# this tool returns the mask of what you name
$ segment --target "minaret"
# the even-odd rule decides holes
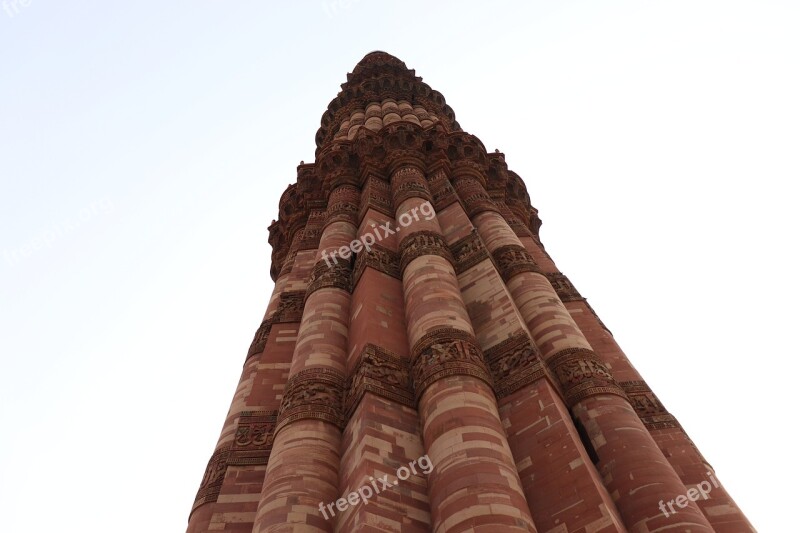
[[[539,239],[540,221],[521,178],[507,168],[502,152],[488,153],[479,139],[462,131],[446,101],[396,58],[383,52],[371,52],[358,63],[321,119],[314,164],[300,164],[296,180],[281,197],[278,220],[269,227],[275,288],[244,363],[242,376],[191,512],[188,532],[228,531],[260,533],[277,531],[508,532],[733,532],[754,531],[675,418],[664,408],[587,302],[555,265]]]

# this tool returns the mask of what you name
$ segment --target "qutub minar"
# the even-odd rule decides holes
[[[664,408],[585,299],[556,266],[537,235],[541,223],[521,178],[507,168],[502,152],[488,153],[479,139],[462,131],[445,99],[392,55],[373,51],[358,63],[324,114],[316,138],[316,161],[298,166],[297,180],[281,196],[278,219],[269,228],[275,288],[246,358],[243,373],[190,514],[188,532],[350,531],[437,532],[744,532],[754,530],[673,415]]]

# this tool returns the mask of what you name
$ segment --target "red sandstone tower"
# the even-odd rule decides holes
[[[479,139],[462,131],[445,99],[392,55],[373,51],[358,64],[324,114],[316,139],[316,162],[299,165],[297,179],[281,197],[279,219],[269,227],[275,288],[246,358],[241,379],[191,512],[188,532],[228,531],[260,533],[276,531],[509,532],[739,532],[754,531],[674,417],[665,409],[588,304],[548,255],[537,234],[541,223],[519,176],[508,170],[502,153],[488,153]]]

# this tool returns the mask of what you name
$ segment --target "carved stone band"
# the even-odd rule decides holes
[[[582,400],[595,395],[612,394],[620,396],[627,399],[625,392],[614,379],[607,367],[593,351],[580,348],[569,348],[559,352],[547,360],[547,364],[561,385],[567,406],[571,407]]]
[[[527,334],[522,333],[514,336],[492,347],[485,352],[485,357],[494,379],[496,397],[500,399],[546,376],[546,370],[540,358],[539,351],[531,341]]]
[[[334,222],[340,221],[347,222],[356,226],[358,225],[359,211],[357,204],[347,201],[344,201],[329,205],[326,219],[324,225],[326,226]]]
[[[323,259],[313,267],[305,297],[306,300],[312,294],[319,289],[332,287],[341,289],[350,292],[352,287],[351,280],[351,270],[349,261],[337,262],[329,266]]]
[[[427,182],[424,176],[420,170],[412,166],[404,166],[394,172],[391,182],[394,207],[396,209],[406,200],[410,198],[420,198],[432,202],[432,197],[427,186]]]
[[[266,465],[271,452],[275,428],[277,420],[277,411],[244,411],[240,414],[228,462],[229,465]]]
[[[342,405],[343,388],[345,380],[344,376],[335,370],[326,368],[310,368],[299,372],[290,378],[287,384],[277,419],[276,433],[286,425],[301,419],[309,419],[322,420],[343,428]]]
[[[322,232],[322,228],[308,224],[302,231],[298,244],[297,251],[304,250],[315,249],[319,247],[320,240]]]
[[[416,258],[427,255],[436,255],[444,258],[452,264],[454,263],[453,257],[447,244],[442,236],[432,231],[424,230],[407,235],[400,243],[400,272],[404,272],[406,267]]]
[[[485,211],[491,211],[500,212],[497,206],[492,200],[481,181],[471,175],[455,176],[453,180],[457,193],[466,209],[467,215],[471,218]]]
[[[649,387],[644,381],[627,381],[620,383],[635,411],[648,430],[675,428],[681,427],[673,415],[668,412]]]
[[[304,300],[306,291],[286,291],[280,294],[278,305],[274,313],[270,318],[273,324],[299,322],[301,321],[304,307]]]
[[[454,259],[454,267],[457,274],[461,274],[477,264],[491,257],[488,251],[480,237],[477,230],[473,229],[469,235],[457,241],[450,246],[450,249]]]
[[[370,267],[394,278],[400,279],[400,264],[398,254],[380,245],[374,244],[369,251],[365,249],[358,254],[356,260],[353,275],[353,286],[355,287],[366,268]]]
[[[247,354],[247,359],[262,352],[266,346],[267,341],[272,325],[272,321],[268,319],[262,322],[256,332]]]
[[[216,502],[218,498],[227,468],[227,463],[230,452],[230,446],[229,445],[215,451],[212,455],[209,461],[194,502],[191,513],[193,513],[197,508],[206,503]]]
[[[374,344],[366,344],[362,352],[359,361],[345,388],[347,395],[345,401],[345,418],[349,419],[367,391],[387,399],[413,408],[415,405],[410,376],[408,361]]]
[[[503,280],[507,282],[519,273],[526,272],[532,272],[541,274],[541,270],[535,262],[532,257],[523,246],[511,244],[497,248],[492,254],[494,257]]]
[[[579,301],[584,299],[571,282],[563,273],[559,272],[547,273],[546,276],[556,292],[558,296],[563,302],[574,301]]]
[[[420,340],[416,342],[412,350],[412,374],[416,401],[418,401],[426,388],[439,379],[454,375],[462,375],[473,376],[486,382],[491,387],[493,383],[486,366],[478,343],[473,335],[464,331],[449,327],[435,329],[424,335]]]

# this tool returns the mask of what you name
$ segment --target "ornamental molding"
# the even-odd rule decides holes
[[[432,330],[421,337],[415,344],[412,350],[412,375],[414,387],[415,398],[418,402],[425,389],[433,383],[443,378],[455,375],[462,375],[475,377],[482,380],[492,387],[494,386],[479,345],[473,334],[450,327],[444,327]]]
[[[678,428],[682,429],[676,418],[669,413],[647,384],[643,381],[638,380],[636,381],[630,381],[620,382],[620,385],[625,392],[630,402],[640,419],[648,430],[653,430],[674,428]]]
[[[580,348],[570,348],[557,352],[545,362],[560,384],[562,389],[567,406],[571,407],[583,400],[592,396],[606,394],[613,394],[627,399],[626,394],[613,377],[606,364],[592,350]]]
[[[413,390],[410,378],[410,369],[408,361],[403,359],[391,352],[374,344],[367,344],[362,351],[357,364],[345,387],[346,397],[344,404],[345,419],[349,419],[366,393],[370,392],[384,398],[415,409]]]
[[[495,391],[497,398],[501,399],[547,376],[547,371],[540,357],[540,353],[535,345],[524,332],[507,339],[485,351],[484,354],[495,383]]]
[[[302,370],[288,379],[278,415],[275,434],[288,424],[304,419],[322,420],[335,425],[339,428],[343,428],[342,405],[342,400],[345,378],[341,373],[332,369],[319,367]]]
[[[499,247],[492,252],[492,254],[498,266],[498,269],[504,281],[508,282],[515,276],[524,272],[529,272],[541,274],[541,270],[535,262],[529,252],[521,245],[512,244]]]
[[[278,411],[242,411],[239,417],[227,464],[232,465],[242,466],[247,465],[266,465],[271,452]]]
[[[341,289],[347,292],[351,292],[352,286],[351,265],[350,261],[335,262],[329,265],[325,260],[320,260],[313,268],[309,280],[309,284],[306,290],[305,299],[318,290],[325,288],[336,288]]]
[[[474,266],[487,259],[492,259],[488,251],[476,229],[473,229],[468,235],[450,245],[450,249],[453,257],[456,274],[460,274],[467,271]]]
[[[405,271],[406,267],[416,258],[428,255],[435,255],[444,258],[453,265],[454,260],[449,247],[443,237],[434,231],[425,230],[412,233],[403,238],[400,244],[400,268],[401,274]]]
[[[366,268],[370,267],[385,274],[397,279],[401,279],[399,254],[389,249],[377,244],[373,244],[368,251],[366,248],[357,254],[353,274],[353,288],[355,288]]]

